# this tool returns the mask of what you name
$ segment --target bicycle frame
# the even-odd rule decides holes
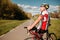
[[[34,35],[32,38],[32,40],[34,40],[35,37],[37,40],[40,40],[41,39],[43,35],[42,34],[38,34],[38,32],[29,31],[30,33],[30,34]]]
[[[33,35],[35,35],[31,37],[30,36],[31,40],[34,40],[36,37],[36,40],[41,40],[43,35],[43,33],[39,34],[39,33],[33,30],[28,31],[27,27],[23,27],[26,29],[27,29],[27,34],[28,32]],[[47,39],[45,40],[48,40],[50,37],[52,40],[54,40],[52,39],[57,40],[57,37],[56,36],[54,33],[49,33],[47,29],[46,34],[47,32]],[[55,35],[54,36],[56,39],[53,38],[53,37],[51,37],[51,35]],[[29,39],[29,38],[28,37],[28,39]]]
[[[39,33],[35,31],[35,32],[32,30],[28,31],[27,28],[28,27],[23,27],[27,30],[27,34],[28,32],[33,35],[35,36],[32,36],[32,40],[34,40],[35,37],[37,40],[43,39],[42,38],[43,34],[39,34]]]

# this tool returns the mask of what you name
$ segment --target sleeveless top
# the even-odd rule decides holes
[[[40,15],[44,16],[42,17],[44,18],[40,21],[38,26],[37,29],[46,30],[47,30],[48,26],[49,15],[47,11],[43,11]]]

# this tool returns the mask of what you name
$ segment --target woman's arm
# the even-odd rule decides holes
[[[32,29],[35,25],[39,23],[39,21],[43,18],[41,14],[36,21],[30,26],[29,25],[27,29],[29,30]]]

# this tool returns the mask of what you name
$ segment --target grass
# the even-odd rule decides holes
[[[26,21],[27,20],[0,20],[0,36],[3,34],[7,33],[9,31],[19,25]]]
[[[58,39],[59,37],[60,39],[60,20],[51,20],[51,26],[49,28],[49,32],[51,33],[55,33]]]

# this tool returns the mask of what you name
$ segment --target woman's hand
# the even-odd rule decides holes
[[[27,29],[30,30],[31,28],[31,26],[27,26]]]

